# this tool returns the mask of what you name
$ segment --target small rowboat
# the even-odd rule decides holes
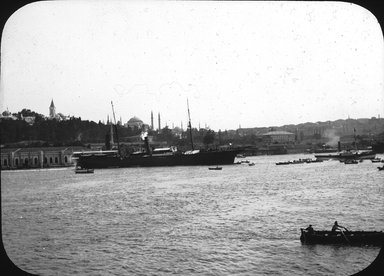
[[[285,162],[277,162],[276,165],[289,165],[293,163],[291,161],[287,161]]]
[[[309,233],[301,227],[301,234],[300,239],[302,243],[309,244],[335,244],[358,245],[384,245],[384,232],[380,231],[338,231],[334,232],[330,231],[313,231],[313,233]]]
[[[215,166],[217,167],[210,167],[207,169],[212,170],[222,170],[222,167]]]
[[[378,168],[378,170],[382,171],[380,170],[384,170],[384,166],[380,167],[376,167]]]
[[[78,173],[94,173],[94,169],[90,168],[86,169],[88,168],[76,168],[75,171],[76,175]]]
[[[356,160],[352,159],[347,159],[349,160],[346,160],[345,159],[344,164],[356,164],[360,163]]]

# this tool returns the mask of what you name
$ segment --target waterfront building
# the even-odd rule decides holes
[[[282,131],[272,131],[265,133],[261,136],[263,136],[263,140],[268,143],[283,143],[281,144],[287,143],[291,143],[295,142],[295,134],[290,132]]]
[[[0,160],[1,160],[1,170],[12,169],[42,168],[74,166],[74,163],[72,159],[72,155],[74,151],[78,151],[82,149],[82,147],[62,147],[44,147],[40,148],[2,148]]]

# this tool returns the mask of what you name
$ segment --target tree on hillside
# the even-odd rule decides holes
[[[208,130],[203,137],[203,143],[205,146],[209,146],[211,143],[212,145],[215,139],[215,132],[212,130]]]

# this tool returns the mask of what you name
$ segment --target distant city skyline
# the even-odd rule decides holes
[[[1,49],[1,66],[0,109],[16,112],[26,108],[45,115],[52,98],[57,112],[97,122],[112,116],[110,101],[114,102],[116,117],[127,121],[135,115],[146,123],[151,124],[151,110],[155,114],[161,113],[161,125],[188,126],[187,98],[190,106],[192,126],[206,125],[215,131],[228,129],[277,126],[352,118],[384,117],[384,50],[382,32],[376,18],[368,11],[354,4],[339,2],[255,2],[119,1],[57,1],[53,2],[36,2],[23,7],[12,15],[4,28]]]
[[[183,126],[183,121],[180,121],[177,125],[173,120],[171,123],[165,122],[165,124],[161,123],[161,115],[159,112],[156,127],[153,123],[153,111],[151,111],[151,120],[147,121],[138,117],[134,115],[127,119],[122,119],[120,116],[118,123],[120,122],[122,125],[129,124],[129,120],[141,120],[144,124],[148,126],[152,129],[161,129],[165,127],[172,128],[177,127],[181,129],[186,130]],[[328,121],[332,121],[352,119],[352,120],[365,119],[370,119],[374,118],[381,119],[380,113],[376,116],[364,117],[358,118],[350,118],[348,115],[348,118],[339,118],[332,120],[322,120],[310,122],[310,121],[295,123],[296,124],[290,123],[282,125],[256,126],[244,127],[246,128],[241,127],[241,123],[237,128],[229,129],[220,129],[223,130],[249,129],[258,128],[267,128],[282,127],[288,125],[298,125],[308,123],[317,123],[319,122],[324,123]],[[30,110],[33,112],[36,112],[48,118],[52,118],[60,115],[59,117],[68,119],[71,117],[79,118],[74,114],[71,115],[69,114],[66,115],[61,112],[56,113],[56,107],[52,98],[49,107],[48,115],[36,111],[26,107],[25,109]],[[87,120],[96,122],[96,123],[100,122],[105,123],[113,122],[113,115],[107,114],[106,119],[95,120],[91,120],[86,118],[80,118],[83,120]],[[192,128],[201,129],[201,123],[199,122],[196,126],[192,125]],[[12,111],[5,109],[11,113],[17,113],[23,110]],[[209,128],[209,124],[205,123],[203,128]],[[188,126],[188,123],[185,124]]]

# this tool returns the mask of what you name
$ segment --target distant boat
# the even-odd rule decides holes
[[[212,170],[222,170],[222,167],[215,166],[217,167],[210,167],[207,169]]]
[[[300,239],[302,243],[309,244],[338,244],[361,245],[384,245],[384,233],[381,231],[338,231],[334,232],[330,231],[313,231],[313,233],[310,233],[302,228],[301,229],[301,234]]]
[[[94,169],[90,168],[81,168],[77,167],[79,168],[75,168],[75,173],[94,173]]]
[[[380,170],[384,170],[384,166],[380,167],[376,167],[378,168],[378,170],[382,171]]]
[[[353,160],[349,159],[347,160],[346,161],[345,159],[344,164],[357,164],[360,163],[356,160],[352,159]]]
[[[250,166],[254,166],[256,164],[253,162],[248,164]]]
[[[379,158],[373,158],[375,159],[371,159],[372,164],[373,163],[378,163],[383,161]]]
[[[289,165],[293,163],[291,161],[287,161],[285,162],[277,162],[276,165]]]

